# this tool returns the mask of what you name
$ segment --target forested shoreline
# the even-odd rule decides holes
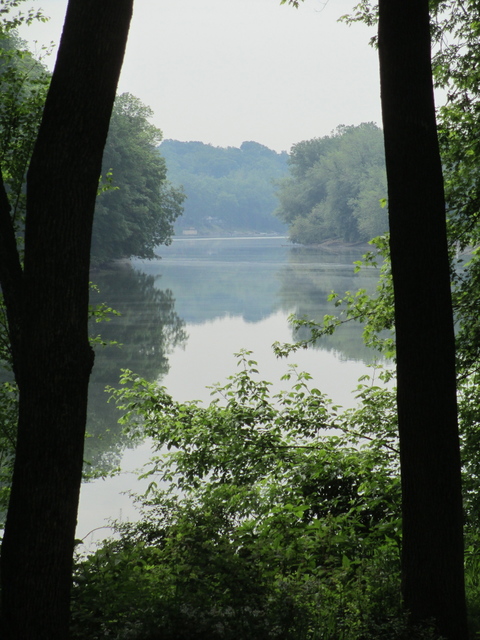
[[[466,640],[480,633],[480,272],[479,91],[477,79],[480,17],[478,3],[455,1],[380,0],[379,8],[362,1],[350,21],[380,22],[378,42],[381,71],[384,131],[375,124],[341,125],[329,135],[296,143],[288,157],[250,140],[238,148],[168,140],[150,123],[151,109],[129,93],[115,97],[132,9],[132,0],[70,0],[59,58],[52,74],[27,50],[14,29],[36,16],[11,15],[19,0],[10,0],[0,14],[2,101],[0,105],[0,284],[0,359],[16,380],[2,384],[0,394],[0,506],[6,515],[1,555],[1,636],[7,640],[103,640],[265,640]],[[160,294],[152,277],[138,280],[157,310],[156,340],[146,372],[124,370],[119,383],[106,390],[119,411],[124,439],[150,438],[153,444],[148,491],[137,498],[141,516],[137,523],[114,522],[115,536],[102,542],[94,553],[73,555],[79,490],[82,475],[88,388],[98,336],[90,336],[89,320],[105,321],[115,311],[106,303],[89,305],[90,267],[133,256],[149,259],[176,233],[283,233],[287,224],[291,241],[313,247],[323,243],[371,243],[356,269],[378,269],[377,289],[329,293],[333,311],[322,318],[292,317],[297,340],[272,345],[278,358],[310,346],[347,322],[362,322],[365,344],[396,364],[396,370],[379,366],[357,383],[357,407],[343,411],[312,385],[310,375],[291,366],[282,378],[288,389],[273,394],[247,345],[237,355],[238,371],[213,388],[210,405],[176,400],[157,381],[165,362],[155,358],[165,343],[180,344],[186,335],[169,291]],[[138,350],[147,349],[136,308],[126,310],[139,323],[136,344],[126,355],[135,365]],[[447,101],[434,116],[433,83],[447,90]],[[429,42],[443,43],[430,62]],[[165,336],[159,320],[168,317],[171,333]],[[467,247],[474,248],[465,264],[458,253]],[[281,4],[299,5],[301,0],[282,0]]]
[[[293,146],[288,158],[289,176],[279,180],[277,184],[277,196],[280,202],[274,214],[289,225],[289,237],[294,242],[307,245],[333,241],[366,243],[374,237],[386,233],[388,226],[386,203],[387,191],[382,130],[375,123],[364,123],[357,126],[339,126],[331,135],[297,143]]]
[[[277,204],[275,193],[275,182],[287,173],[287,154],[276,152],[256,142],[245,142],[239,147],[216,147],[199,142],[183,142],[172,140],[164,140],[158,149],[167,162],[169,179],[176,185],[184,189],[186,196],[183,215],[177,220],[176,231],[178,235],[193,233],[203,235],[215,235],[277,233],[285,233],[285,226],[272,214]]]

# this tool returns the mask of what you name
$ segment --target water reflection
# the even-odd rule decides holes
[[[360,273],[354,274],[354,262],[360,259],[369,247],[321,247],[309,248],[290,245],[285,238],[253,238],[247,239],[177,239],[170,247],[162,248],[162,259],[137,265],[148,274],[161,274],[156,285],[174,290],[179,315],[190,324],[200,324],[227,316],[240,317],[247,322],[257,323],[280,311],[321,322],[324,315],[335,313],[335,307],[326,300],[333,289],[342,296],[345,291],[355,291],[360,288],[373,292],[378,276],[376,269],[362,269]],[[361,325],[351,322],[334,334],[319,341],[317,348],[336,352],[342,358],[370,362],[377,356],[363,345]],[[294,336],[292,331],[291,340],[307,337],[301,334]]]
[[[169,354],[177,345],[186,346],[185,322],[192,326],[213,322],[220,318],[239,318],[248,323],[258,324],[279,313],[294,314],[321,322],[324,315],[334,313],[334,306],[326,300],[333,289],[340,294],[362,288],[372,292],[376,284],[377,272],[373,269],[364,269],[355,275],[353,263],[361,257],[366,247],[340,248],[308,248],[289,245],[285,238],[272,238],[177,240],[169,247],[161,247],[162,259],[151,261],[134,261],[132,266],[122,266],[95,273],[93,278],[100,291],[91,295],[92,304],[104,303],[121,313],[109,321],[92,326],[92,334],[100,333],[104,341],[117,341],[121,346],[96,347],[96,360],[90,387],[88,432],[94,437],[87,440],[87,457],[95,467],[101,464],[111,467],[117,463],[126,442],[117,423],[117,413],[113,405],[106,402],[105,385],[117,385],[121,368],[128,368],[149,380],[162,379],[169,370]],[[378,356],[363,345],[362,328],[358,323],[350,322],[317,343],[316,348],[332,352],[341,359],[370,362]],[[236,335],[226,335],[228,356],[241,347],[252,348],[235,328]],[[302,332],[295,335],[291,328],[289,340],[308,337]],[[272,331],[268,346],[281,337]],[[209,364],[190,362],[191,369]],[[216,345],[206,345],[213,355]],[[217,344],[223,343],[223,336],[217,336]]]
[[[162,258],[149,262],[138,260],[132,262],[133,268],[93,274],[101,293],[91,301],[104,302],[122,313],[121,317],[94,327],[93,333],[100,331],[103,337],[123,343],[123,348],[111,347],[97,350],[97,359],[91,383],[89,431],[97,436],[87,440],[87,454],[95,465],[116,465],[122,452],[122,474],[107,481],[98,481],[84,485],[79,516],[78,537],[103,524],[107,517],[137,517],[127,496],[118,494],[129,490],[142,490],[136,482],[134,471],[149,459],[150,453],[147,443],[135,450],[125,448],[127,443],[116,422],[118,416],[112,405],[107,405],[103,389],[106,384],[116,385],[120,368],[126,367],[151,380],[160,379],[174,398],[180,401],[198,399],[208,403],[211,392],[204,386],[222,381],[237,370],[232,353],[242,348],[252,349],[262,377],[276,385],[288,365],[274,357],[270,345],[275,341],[291,341],[293,337],[286,318],[292,312],[318,320],[335,309],[326,302],[332,288],[341,293],[361,287],[370,289],[375,286],[377,275],[373,269],[355,276],[353,262],[361,258],[364,248],[335,250],[292,247],[284,238],[212,239],[175,240],[171,246],[159,248]],[[314,349],[303,350],[291,356],[291,360],[313,375],[312,384],[326,393],[338,404],[350,406],[354,403],[350,394],[359,376],[366,372],[364,362],[372,358],[363,346],[360,326],[352,324]]]
[[[249,322],[258,322],[270,316],[277,308],[276,296],[279,286],[277,274],[287,260],[289,249],[284,238],[221,239],[175,240],[170,247],[161,247],[162,259],[149,262],[134,263],[145,272],[154,275],[162,274],[156,286],[167,287],[175,292],[176,306],[179,315],[189,324],[199,324],[226,316],[240,317]]]
[[[278,293],[282,309],[299,317],[315,321],[321,324],[325,315],[334,315],[336,310],[332,303],[328,301],[328,296],[335,291],[341,298],[346,291],[354,292],[361,289],[373,294],[378,278],[378,270],[371,268],[365,268],[354,274],[354,262],[359,260],[366,249],[365,247],[329,249],[325,248],[291,247],[288,257],[288,263],[280,270],[279,277],[281,285]],[[362,337],[363,326],[357,322],[350,321],[337,328],[333,335],[325,336],[316,342],[315,348],[334,352],[343,360],[361,360],[368,363],[378,358],[378,354],[365,346]],[[308,329],[302,327],[297,331],[292,331],[292,339],[308,339],[309,335]]]
[[[95,306],[104,303],[121,315],[110,315],[109,322],[91,323],[91,335],[100,334],[103,341],[108,343],[114,341],[119,344],[95,347],[95,362],[89,389],[89,406],[87,430],[91,437],[87,438],[85,458],[91,464],[93,469],[109,469],[117,465],[124,447],[132,444],[122,433],[117,421],[118,413],[113,404],[107,402],[106,385],[117,386],[121,368],[128,368],[149,380],[154,380],[166,374],[169,369],[168,355],[175,346],[184,344],[187,338],[184,322],[176,312],[174,295],[171,290],[157,288],[154,276],[145,274],[127,265],[93,273],[93,280],[98,290],[91,293],[91,304]]]

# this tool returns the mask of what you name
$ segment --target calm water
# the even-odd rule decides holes
[[[90,396],[89,438],[86,456],[93,467],[122,465],[120,476],[83,484],[77,537],[84,538],[91,530],[107,525],[107,518],[135,518],[131,499],[121,492],[140,491],[136,470],[149,459],[150,448],[147,442],[133,448],[116,424],[117,415],[113,406],[106,403],[105,384],[116,386],[120,368],[129,368],[150,380],[159,380],[177,400],[198,399],[208,403],[210,393],[206,386],[220,382],[237,370],[234,353],[243,348],[252,350],[262,377],[280,388],[280,379],[291,361],[313,376],[312,383],[330,396],[334,402],[348,407],[353,404],[352,390],[374,356],[362,344],[360,326],[349,326],[314,349],[302,350],[285,361],[275,359],[271,346],[274,341],[291,342],[294,338],[287,318],[293,313],[320,320],[324,314],[333,312],[326,299],[332,289],[338,292],[375,287],[376,271],[367,269],[361,274],[353,274],[353,262],[361,257],[362,249],[333,250],[300,248],[289,245],[284,238],[249,238],[245,239],[178,239],[169,247],[161,247],[161,259],[150,261],[134,261],[131,267],[125,266],[95,274],[93,278],[101,292],[93,296],[95,303],[102,302],[122,313],[109,322],[93,325],[92,332],[101,334],[103,340],[114,340],[122,344],[98,349]],[[101,529],[86,537],[87,545],[108,535],[108,529]]]

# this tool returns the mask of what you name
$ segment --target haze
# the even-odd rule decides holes
[[[164,131],[164,137],[184,141],[197,140],[219,146],[239,146],[244,140],[254,140],[278,151],[288,150],[295,142],[329,134],[338,124],[358,124],[365,121],[381,122],[377,54],[367,43],[374,32],[362,25],[347,26],[337,22],[338,17],[351,11],[354,2],[350,0],[307,0],[298,10],[271,0],[136,0],[134,14],[119,91],[133,93],[154,110],[153,123]],[[67,0],[40,0],[29,4],[42,8],[51,21],[22,29],[21,34],[32,46],[59,42]],[[53,67],[55,54],[48,63]]]

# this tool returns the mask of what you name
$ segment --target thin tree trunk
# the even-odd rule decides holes
[[[87,333],[90,243],[94,207],[102,156],[128,32],[133,0],[70,0],[60,47],[39,133],[28,174],[24,270],[19,270],[17,261],[3,259],[0,270],[7,308],[11,299],[15,300],[9,316],[16,377],[20,391],[18,437],[12,489],[1,556],[2,611],[1,640],[64,640],[68,635],[72,559],[83,458],[88,382],[94,359]],[[0,233],[8,233],[7,224],[1,224]]]
[[[431,69],[428,0],[379,0],[379,49],[382,105],[388,184],[391,259],[395,299],[399,425],[403,504],[403,537],[402,570],[404,603],[414,622],[434,619],[441,634],[450,640],[467,639],[463,562],[462,505],[459,444],[456,401],[455,350],[442,171],[437,139]]]

